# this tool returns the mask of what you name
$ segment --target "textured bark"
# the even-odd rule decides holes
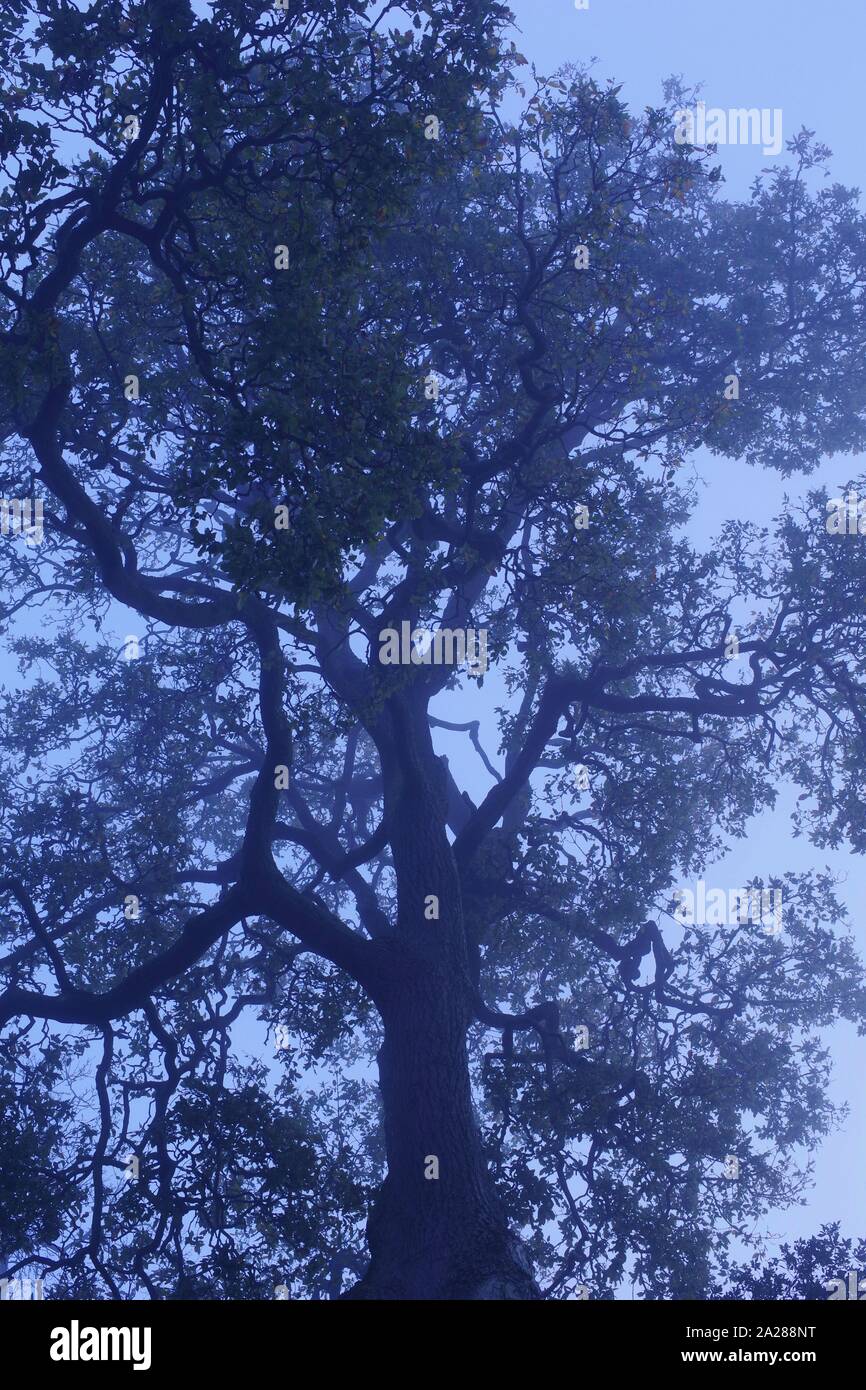
[[[386,1031],[378,1059],[389,1172],[367,1225],[372,1264],[348,1296],[352,1298],[440,1300],[501,1299],[538,1299],[540,1295],[519,1242],[510,1233],[482,1152],[472,1105],[465,1042],[468,1002],[446,977],[407,971],[381,1006]],[[424,1176],[432,1158],[438,1159],[438,1178]]]

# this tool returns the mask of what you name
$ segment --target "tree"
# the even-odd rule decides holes
[[[522,86],[499,6],[407,2],[412,28],[381,33],[360,3],[309,3],[261,13],[232,0],[200,19],[178,0],[126,9],[43,4],[4,39],[17,85],[4,109],[4,496],[44,490],[44,535],[3,539],[7,640],[22,672],[2,698],[5,1074],[16,1167],[0,1256],[53,1277],[54,1296],[426,1298],[611,1297],[626,1276],[648,1297],[699,1296],[753,1217],[799,1196],[809,1176],[797,1162],[833,1124],[823,1027],[866,1015],[863,975],[828,874],[767,875],[784,900],[784,931],[753,910],[712,930],[676,921],[672,891],[773,800],[780,774],[803,787],[798,820],[817,842],[862,845],[864,566],[856,541],[827,531],[821,493],[769,535],[742,520],[701,556],[676,534],[690,491],[665,483],[700,446],[788,473],[864,443],[863,224],[853,193],[813,179],[827,154],[805,131],[746,203],[725,203],[710,152],[675,142],[675,112],[690,96],[670,83],[663,107],[630,117],[617,91],[574,69]],[[279,1069],[247,1050],[266,1022]],[[89,145],[60,155],[60,132]]]
[[[842,1238],[838,1222],[824,1224],[815,1236],[781,1244],[779,1254],[762,1261],[757,1254],[748,1263],[734,1266],[729,1272],[726,1284],[713,1290],[713,1297],[738,1300],[751,1299],[768,1301],[845,1299],[863,1297],[855,1291],[863,1286],[866,1261],[866,1242]]]

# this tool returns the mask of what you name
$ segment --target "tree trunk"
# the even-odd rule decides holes
[[[384,1040],[378,1060],[389,1171],[367,1224],[371,1263],[364,1277],[346,1296],[354,1299],[458,1300],[537,1299],[541,1296],[518,1238],[510,1234],[484,1158],[472,1104],[465,1041],[470,1015],[464,992],[425,962],[421,970],[404,972],[379,1005],[384,1021]]]
[[[398,923],[395,938],[380,944],[382,969],[374,996],[384,1024],[384,1040],[378,1055],[388,1172],[367,1223],[371,1265],[347,1297],[402,1300],[535,1299],[541,1297],[518,1239],[511,1235],[485,1162],[472,1104],[465,1035],[473,1016],[473,1000],[459,876],[447,835],[447,781],[433,750],[423,692],[415,691],[388,700],[388,727],[379,730],[387,822],[398,888]],[[437,912],[429,921],[424,909],[433,894]]]

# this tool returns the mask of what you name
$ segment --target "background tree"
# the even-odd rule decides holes
[[[815,180],[826,153],[805,132],[745,204],[724,202],[711,153],[674,143],[674,109],[690,96],[670,84],[663,107],[630,116],[617,91],[574,69],[522,86],[497,5],[409,2],[372,23],[363,4],[212,5],[207,19],[166,0],[129,9],[44,4],[12,11],[4,38],[13,81],[3,109],[3,496],[45,495],[45,540],[3,538],[6,633],[21,672],[2,696],[5,1070],[12,1166],[0,1236],[6,1269],[45,1272],[54,1296],[251,1297],[468,1298],[611,1297],[627,1275],[645,1297],[699,1297],[764,1210],[796,1199],[809,1177],[800,1159],[834,1123],[822,1030],[841,1017],[864,1023],[863,975],[828,874],[785,875],[783,933],[755,921],[712,929],[671,926],[672,885],[703,868],[773,797],[780,775],[802,785],[798,824],[817,842],[862,846],[864,566],[856,540],[827,533],[820,493],[768,534],[742,520],[701,556],[679,534],[690,489],[662,484],[700,446],[788,473],[864,443],[864,224],[852,192]],[[487,630],[490,669],[379,661],[382,632],[402,627]]]
[[[763,1260],[757,1254],[747,1263],[734,1266],[729,1272],[725,1286],[713,1288],[712,1297],[737,1300],[792,1301],[823,1301],[832,1296],[850,1297],[854,1282],[849,1276],[855,1275],[858,1289],[863,1287],[866,1262],[866,1242],[841,1237],[838,1223],[825,1223],[815,1236],[781,1244],[779,1254]],[[837,1282],[841,1280],[844,1287],[841,1291]]]

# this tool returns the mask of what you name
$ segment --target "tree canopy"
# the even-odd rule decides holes
[[[361,0],[101,3],[10,0],[5,9],[0,117],[0,492],[43,507],[42,529],[0,539],[3,638],[11,664],[0,693],[2,982],[0,1262],[46,1276],[54,1298],[611,1298],[627,1278],[643,1298],[703,1297],[716,1288],[764,1212],[798,1200],[809,1181],[808,1157],[834,1124],[825,1029],[842,1018],[866,1027],[863,971],[829,872],[772,873],[758,887],[784,894],[783,931],[760,919],[684,926],[673,894],[775,802],[780,780],[798,787],[794,829],[818,845],[864,850],[866,563],[856,538],[830,533],[820,490],[767,531],[743,516],[701,554],[682,534],[695,495],[685,466],[698,449],[791,475],[866,442],[866,226],[855,193],[821,177],[829,153],[805,130],[742,202],[726,199],[713,151],[675,142],[675,113],[694,95],[669,81],[659,107],[630,112],[618,88],[575,66],[543,78],[512,44],[505,7],[479,0],[406,0],[375,17]],[[420,637],[484,634],[483,660],[460,664]],[[409,634],[397,665],[381,660],[386,633]]]

